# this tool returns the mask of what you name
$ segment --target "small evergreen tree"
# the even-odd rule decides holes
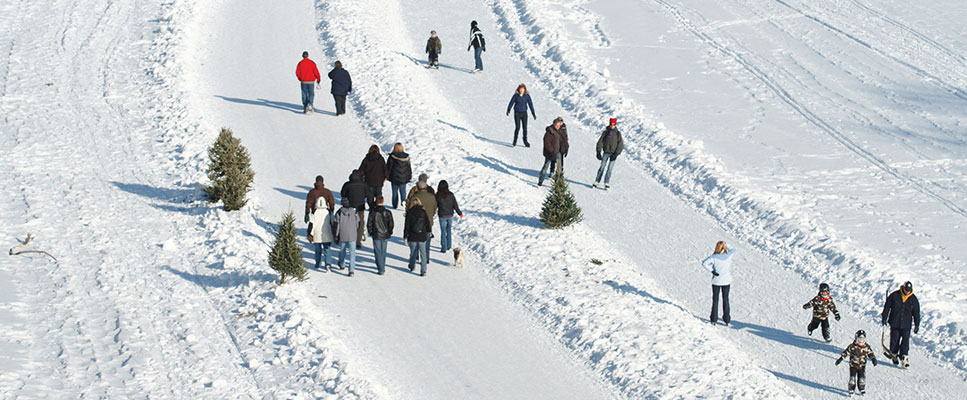
[[[553,178],[553,184],[547,197],[545,198],[540,215],[540,220],[545,226],[555,229],[561,229],[581,221],[583,217],[580,209],[577,204],[573,195],[570,190],[563,173],[559,171]]]
[[[254,177],[254,173],[251,168],[251,160],[247,149],[241,145],[240,140],[234,137],[230,128],[222,128],[217,139],[208,152],[210,162],[207,174],[212,184],[202,188],[211,202],[222,201],[224,210],[229,211],[238,210],[247,203],[246,194],[250,190]]]
[[[302,250],[298,243],[293,213],[290,209],[283,217],[281,221],[271,250],[269,253],[269,264],[273,270],[277,271],[280,275],[280,280],[279,284],[284,284],[287,278],[292,277],[300,281],[306,279],[307,271],[304,263],[302,259]]]

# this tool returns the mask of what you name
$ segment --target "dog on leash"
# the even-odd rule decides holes
[[[457,268],[462,268],[463,265],[464,255],[461,249],[462,248],[453,248],[453,252],[454,260],[453,266]]]

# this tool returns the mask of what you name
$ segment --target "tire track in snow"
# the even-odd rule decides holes
[[[695,25],[681,10],[665,0],[651,0],[667,9],[683,27],[711,47],[735,61],[769,88],[776,96],[808,121],[849,150],[878,169],[942,204],[951,211],[967,219],[967,208],[962,207],[931,188],[922,180],[905,174],[892,166],[848,137],[790,94],[781,84],[744,55],[734,50],[732,45],[720,42]],[[803,13],[804,16],[861,44],[918,72],[922,76],[931,78],[939,82],[943,82],[912,65],[896,58],[882,53],[865,42],[815,18]],[[966,101],[967,97],[954,91],[952,93]],[[787,6],[782,0],[774,0]],[[794,10],[798,10],[790,6]]]

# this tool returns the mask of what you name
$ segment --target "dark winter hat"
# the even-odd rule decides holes
[[[324,182],[324,179],[322,175],[317,175],[315,179],[315,182],[322,183]]]
[[[425,173],[421,173],[418,178],[418,181],[425,182],[428,180],[428,175]]]
[[[436,34],[438,33],[434,30],[431,30],[430,34]]]
[[[825,291],[828,292],[829,290],[829,285],[826,283],[821,283],[819,286],[819,291],[821,292]]]
[[[563,122],[563,118],[561,117],[557,117],[552,121],[555,123],[559,122]]]
[[[902,286],[903,289],[908,293],[912,292],[913,290],[913,286],[911,282],[910,281],[906,281]]]
[[[866,338],[866,333],[863,329],[859,330],[855,333],[855,337],[856,339],[861,338]]]
[[[617,119],[615,118],[610,118],[609,123],[609,125],[616,125],[617,121]]]
[[[305,50],[302,54],[302,55],[303,58],[307,58],[309,55],[310,54],[306,51]]]
[[[476,27],[478,23],[476,22],[478,21],[474,20],[471,23],[471,27]]]

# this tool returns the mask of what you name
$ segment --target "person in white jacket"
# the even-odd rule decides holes
[[[735,253],[735,249],[729,249],[724,241],[720,241],[716,243],[714,254],[702,261],[702,266],[712,273],[712,308],[710,316],[710,320],[713,325],[717,324],[718,316],[718,304],[719,294],[721,291],[722,303],[722,319],[727,326],[731,319],[730,315],[729,296],[730,285],[732,280],[731,273],[732,258]]]
[[[324,197],[320,197],[316,200],[315,211],[309,216],[308,235],[307,239],[314,245],[315,251],[315,269],[319,270],[323,259],[326,270],[329,271],[330,263],[330,256],[329,251],[334,238],[333,237],[331,221],[331,212],[328,207],[328,203]]]

